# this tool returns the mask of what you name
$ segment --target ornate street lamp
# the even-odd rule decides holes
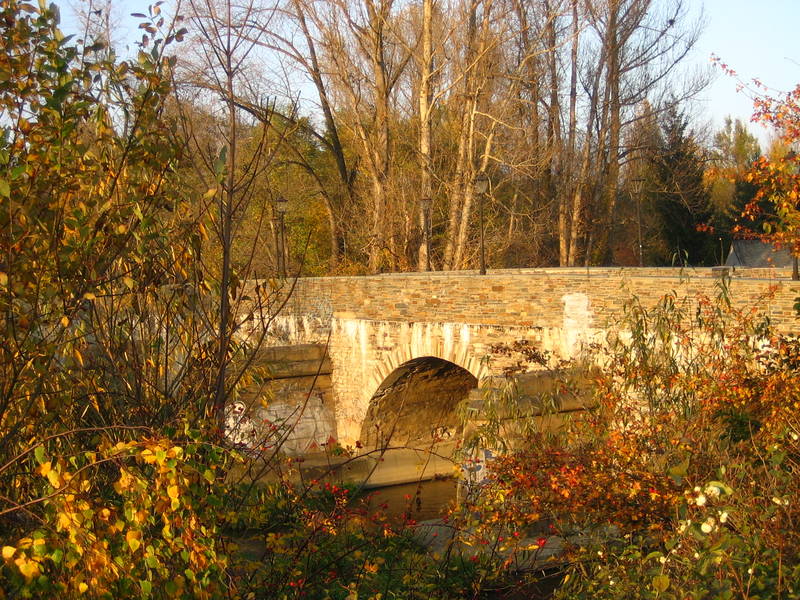
[[[288,200],[279,195],[275,200],[275,211],[277,219],[276,240],[276,248],[278,273],[281,278],[286,278],[286,251],[285,228],[285,214],[287,210]]]
[[[479,200],[480,239],[480,275],[486,275],[485,249],[484,240],[484,198],[489,189],[489,178],[484,172],[480,172],[475,178],[473,182],[473,188],[474,194],[478,196]]]

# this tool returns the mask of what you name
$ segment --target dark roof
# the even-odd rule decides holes
[[[733,240],[730,251],[725,266],[762,267],[789,267],[792,263],[792,257],[788,250],[784,248],[776,248],[774,245],[757,240]]]

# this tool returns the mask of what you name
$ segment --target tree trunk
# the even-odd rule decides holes
[[[419,141],[420,180],[421,198],[427,200],[419,202],[419,213],[420,229],[422,233],[418,253],[418,264],[416,268],[420,271],[427,270],[430,259],[428,255],[430,226],[426,212],[427,207],[429,211],[432,202],[431,151],[431,78],[433,66],[432,43],[432,8],[433,0],[423,0],[423,7],[421,77],[419,95],[420,136]]]
[[[373,204],[370,251],[368,265],[371,272],[379,272],[384,265],[384,257],[386,253],[386,181],[388,173],[389,149],[388,96],[389,92],[384,54],[385,50],[384,37],[384,6],[382,0],[379,11],[372,0],[366,0],[368,19],[368,33],[363,45],[369,47],[373,92],[372,99],[374,106],[374,111],[371,134],[368,140],[365,135],[362,139],[364,153],[371,156],[370,165],[373,195]]]
[[[580,213],[574,212],[581,209],[579,185],[575,177],[575,151],[577,120],[577,75],[579,40],[578,0],[572,0],[572,20],[570,64],[569,119],[567,131],[567,139],[566,156],[564,162],[565,167],[560,188],[560,205],[565,217],[559,221],[560,266],[572,266],[574,262],[574,239],[578,236],[572,234],[572,229],[580,218]]]
[[[604,177],[604,182],[600,208],[601,214],[595,238],[595,246],[592,251],[592,264],[606,264],[611,262],[613,234],[613,217],[617,200],[620,160],[619,156],[621,125],[620,81],[619,14],[619,0],[609,0],[609,10],[605,45],[607,49],[606,77],[607,105],[609,111],[607,161]]]
[[[331,251],[334,264],[338,263],[343,255],[346,243],[344,237],[344,232],[340,230],[338,216],[343,212],[345,204],[351,204],[353,199],[352,177],[347,165],[343,146],[339,134],[338,124],[335,118],[317,54],[315,42],[308,26],[303,8],[298,0],[294,0],[295,16],[305,39],[308,53],[306,65],[308,74],[315,87],[325,123],[325,142],[334,158],[337,174],[341,183],[341,191],[326,195],[331,231]]]

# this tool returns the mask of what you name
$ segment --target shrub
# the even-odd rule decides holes
[[[797,598],[800,563],[795,490],[800,488],[798,458],[800,373],[796,369],[796,341],[774,334],[753,307],[740,311],[731,306],[724,283],[717,298],[681,299],[671,295],[650,310],[633,300],[596,385],[600,406],[591,418],[570,424],[558,437],[531,438],[527,449],[496,460],[485,491],[472,507],[480,527],[519,531],[530,540],[532,523],[541,522],[563,541],[564,580],[556,596],[562,598],[674,598]]]

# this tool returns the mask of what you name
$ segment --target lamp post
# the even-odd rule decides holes
[[[485,249],[484,240],[484,197],[489,188],[489,178],[484,172],[480,172],[475,178],[473,182],[473,192],[479,196],[479,209],[480,231],[480,275],[486,275]]]
[[[642,192],[644,180],[640,178],[636,178],[633,182],[634,186],[634,192],[636,195],[637,217],[638,237],[638,244],[639,264],[640,268],[644,266],[643,259],[643,246],[642,231],[641,208]]]
[[[421,206],[423,214],[423,231],[425,251],[425,270],[430,273],[431,269],[431,212],[432,200],[428,197],[423,197],[421,200]]]
[[[275,201],[275,211],[277,219],[276,242],[277,264],[279,277],[286,278],[286,259],[285,236],[285,214],[287,210],[288,201],[282,196],[278,196]]]

